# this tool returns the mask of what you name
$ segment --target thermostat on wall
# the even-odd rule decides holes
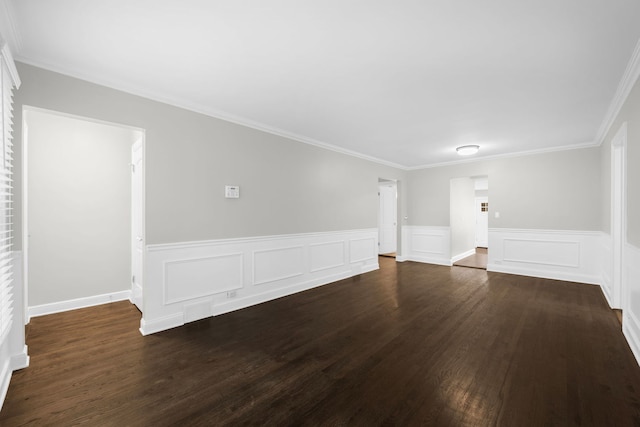
[[[225,185],[225,197],[228,198],[239,198],[239,186],[231,186],[227,185],[226,187]]]

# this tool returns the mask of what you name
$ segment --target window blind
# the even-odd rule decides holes
[[[5,341],[13,321],[13,273],[12,269],[13,263],[12,243],[13,235],[13,195],[12,170],[13,166],[12,133],[13,118],[12,107],[13,78],[10,72],[4,48],[0,60],[0,77],[1,113],[0,128],[2,156],[0,160],[0,344]]]

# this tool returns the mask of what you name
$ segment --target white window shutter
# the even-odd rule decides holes
[[[12,130],[13,123],[12,100],[14,84],[3,49],[3,53],[0,57],[0,78],[1,112],[0,129],[1,140],[0,179],[0,344],[5,340],[12,324],[13,318],[13,259],[12,245],[13,233],[13,184],[12,179],[13,167]]]

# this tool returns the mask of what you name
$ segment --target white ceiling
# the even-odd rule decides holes
[[[640,36],[640,1],[634,0],[393,0],[268,0],[115,0],[103,1],[71,0],[3,0],[6,11],[4,35],[18,60],[312,143],[334,147],[409,168],[457,161],[455,146],[479,143],[482,151],[474,158],[599,144],[600,129]]]

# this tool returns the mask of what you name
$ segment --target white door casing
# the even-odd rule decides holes
[[[383,254],[396,252],[397,248],[397,188],[395,183],[380,183],[379,188],[379,254]]]
[[[132,146],[131,173],[132,171],[131,214],[132,231],[131,236],[132,241],[131,252],[132,285],[131,294],[131,300],[143,313],[143,285],[142,287],[143,273],[144,239],[143,218],[143,150],[142,139],[138,139]]]
[[[625,309],[625,305],[628,299],[623,274],[624,250],[626,235],[626,158],[627,132],[627,123],[625,122],[617,132],[611,143],[611,238],[612,246],[611,257],[612,267],[611,271],[612,299],[613,308]]]
[[[475,197],[476,239],[476,247],[481,247],[485,248],[488,247],[488,205],[485,205],[485,209],[483,212],[483,203],[488,203],[488,197]]]

